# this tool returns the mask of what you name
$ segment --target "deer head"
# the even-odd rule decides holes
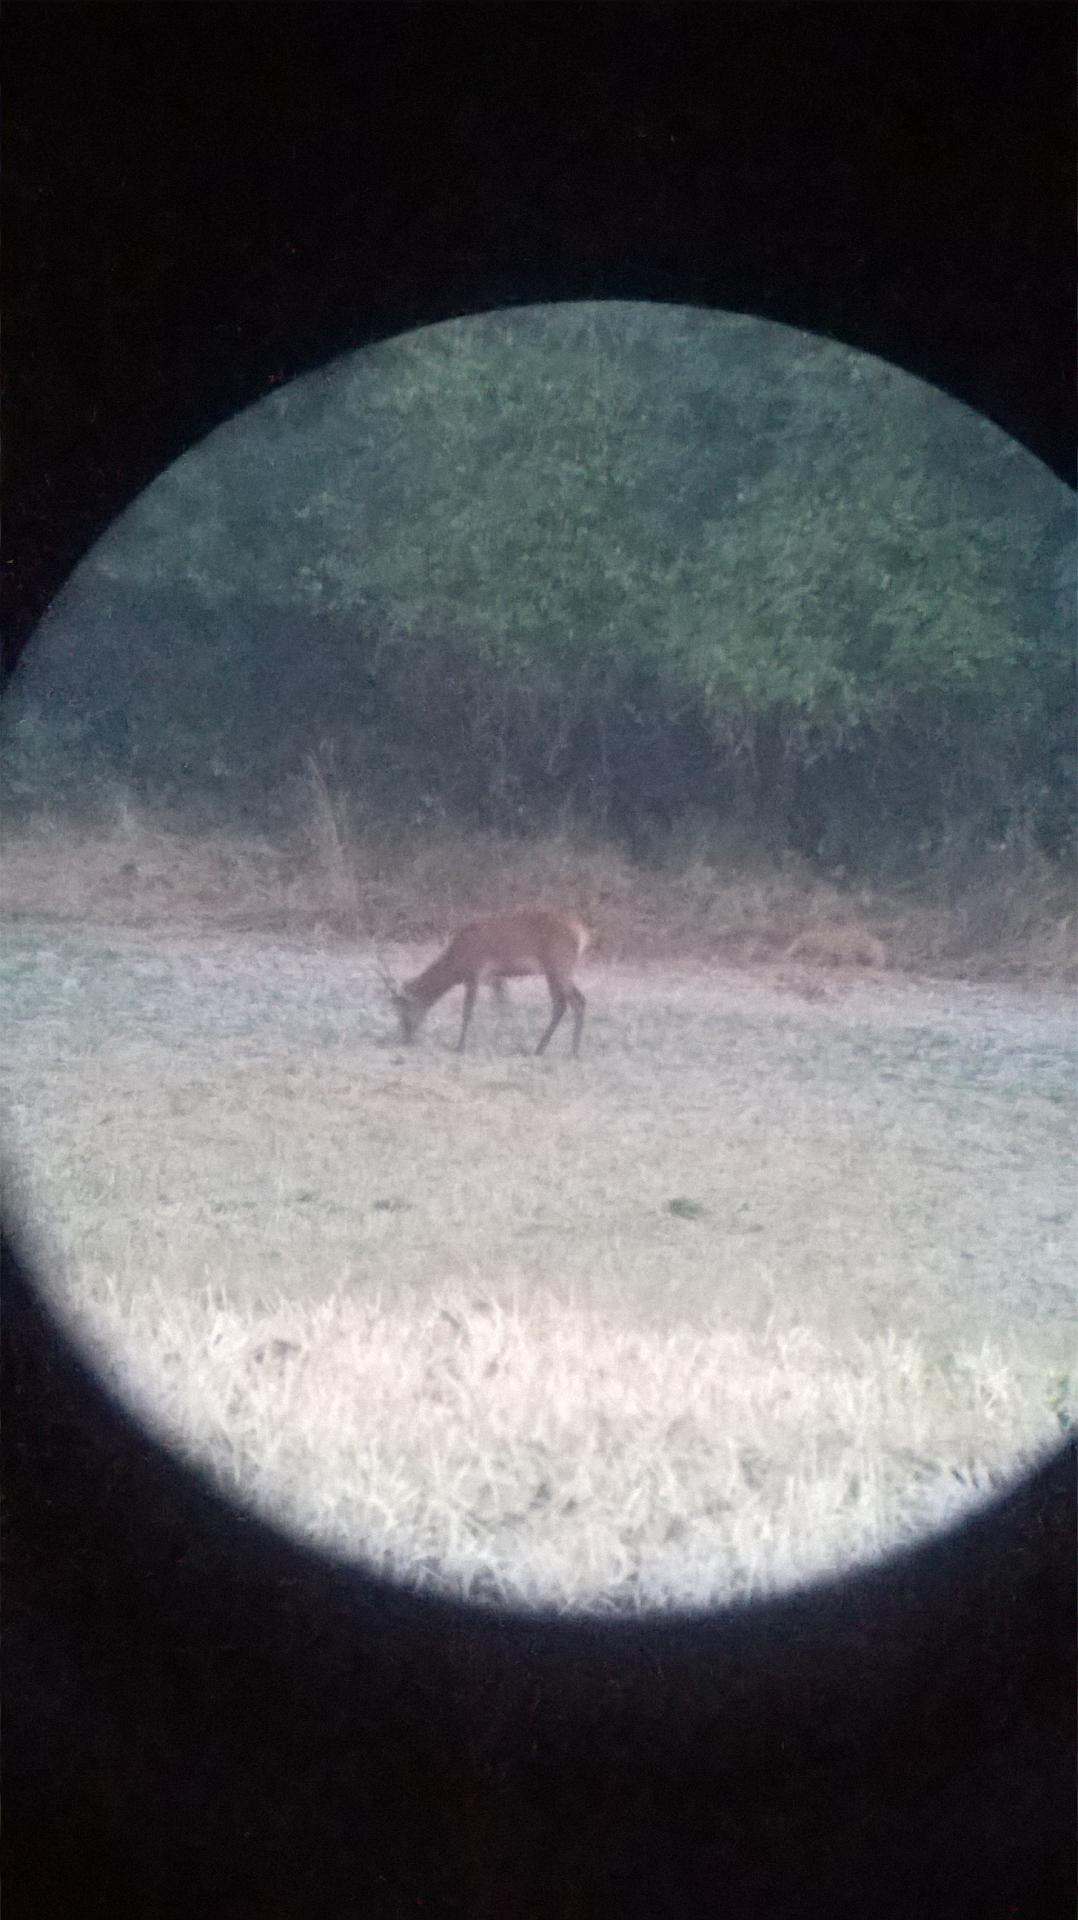
[[[408,985],[392,991],[391,998],[399,1019],[402,1039],[406,1044],[413,1044],[427,1009],[411,996]]]
[[[408,984],[399,984],[386,966],[380,950],[376,948],[376,962],[384,991],[398,1016],[403,1041],[409,1044],[414,1041],[424,1010],[411,997]]]

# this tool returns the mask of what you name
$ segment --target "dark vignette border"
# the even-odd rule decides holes
[[[1064,6],[518,5],[31,5],[6,9],[5,659],[14,660],[69,570],[121,507],[190,442],[276,383],[348,347],[448,314],[549,297],[645,297],[730,306],[817,328],[891,358],[980,408],[1074,484],[1073,12]],[[715,1618],[610,1625],[513,1619],[415,1599],[285,1543],[172,1463],[112,1407],[58,1336],[33,1289],[25,1228],[4,1246],[5,1888],[10,1912],[21,1914],[579,1916],[1016,1915],[1061,1913],[1073,1881],[1074,1447],[958,1534],[831,1587]]]

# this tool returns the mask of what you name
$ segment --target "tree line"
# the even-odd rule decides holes
[[[598,306],[514,312],[427,330],[300,381],[186,455],[139,500],[69,583],[44,628],[9,729],[7,789],[25,796],[45,775],[73,800],[103,776],[166,808],[271,815],[307,754],[329,748],[344,784],[371,816],[413,819],[432,809],[514,832],[579,819],[643,852],[684,821],[737,827],[769,846],[863,869],[926,857],[949,836],[994,845],[1021,830],[1053,858],[1074,851],[1076,800],[1073,504],[1069,492],[987,423],[888,366],[754,320],[656,308]]]

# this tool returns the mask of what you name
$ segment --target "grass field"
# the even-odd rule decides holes
[[[887,1549],[991,1489],[1052,1441],[1075,1410],[1075,1028],[1067,999],[1049,989],[682,963],[631,967],[597,958],[579,976],[590,1001],[581,1060],[568,1060],[568,1020],[541,1061],[530,1054],[548,1011],[542,983],[519,983],[506,1016],[482,996],[467,1056],[454,1055],[460,994],[436,1010],[416,1050],[400,1048],[371,949],[353,942],[53,926],[23,920],[5,931],[1,960],[6,1121],[16,1179],[64,1279],[64,1304],[136,1403],[239,1493],[328,1543],[465,1591],[571,1604],[648,1605],[758,1591]],[[387,952],[400,974],[434,945]]]

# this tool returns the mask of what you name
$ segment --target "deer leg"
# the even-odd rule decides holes
[[[458,1052],[464,1052],[468,1032],[473,1013],[478,990],[478,978],[473,976],[467,980],[466,984],[461,1027],[457,1048]]]
[[[574,985],[568,989],[568,998],[573,1011],[574,1029],[572,1047],[572,1058],[578,1056],[586,1004],[586,999],[582,991]]]
[[[504,977],[500,975],[492,975],[490,979],[491,990],[500,1010],[504,1014],[508,1008],[509,1000]]]
[[[537,1056],[543,1053],[562,1018],[568,1004],[568,998],[560,983],[551,976],[547,976],[553,1009],[552,1017],[536,1049]]]

